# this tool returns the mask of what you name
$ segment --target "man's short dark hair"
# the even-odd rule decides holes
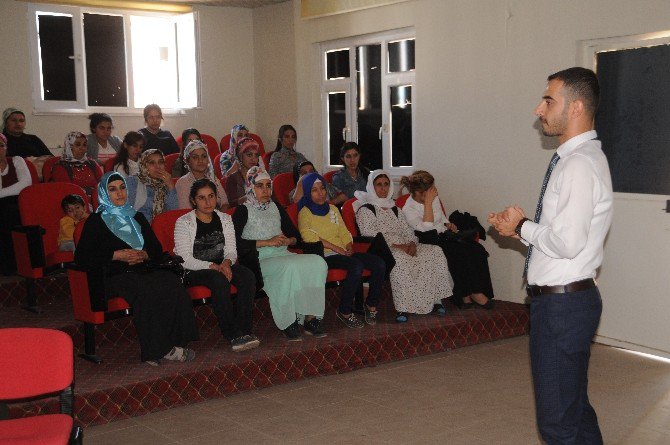
[[[573,67],[558,72],[551,75],[547,78],[548,81],[555,80],[559,80],[563,82],[567,93],[567,100],[572,101],[578,99],[582,100],[588,113],[593,116],[597,109],[599,101],[599,86],[596,74],[590,69],[579,67]]]

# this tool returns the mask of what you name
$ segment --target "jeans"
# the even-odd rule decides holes
[[[189,271],[187,277],[190,286],[204,286],[210,289],[212,297],[212,308],[217,318],[220,329],[224,337],[230,340],[245,335],[251,334],[252,328],[252,311],[256,280],[254,275],[248,268],[234,263],[231,267],[233,273],[231,282],[220,272],[208,269]],[[237,291],[234,302],[230,295],[230,284],[236,285]]]
[[[548,445],[563,444],[603,444],[596,414],[588,399],[588,370],[591,342],[598,326],[602,310],[602,301],[596,287],[587,290],[562,294],[551,294],[533,297],[531,301],[530,328],[530,353],[535,395],[538,427],[542,437]]]
[[[367,307],[376,307],[380,297],[381,289],[385,278],[386,268],[384,261],[380,257],[367,253],[355,253],[351,256],[337,255],[326,256],[325,259],[329,269],[343,269],[347,271],[346,279],[343,281],[341,291],[341,299],[339,308],[339,312],[346,315],[352,313],[352,307],[355,295],[360,283],[362,274],[364,269],[370,270],[371,274],[369,281],[369,292],[366,301]]]

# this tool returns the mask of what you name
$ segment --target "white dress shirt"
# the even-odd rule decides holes
[[[447,230],[445,224],[449,222],[443,210],[439,197],[433,200],[432,204],[433,212],[433,222],[423,222],[424,210],[424,204],[419,203],[410,196],[403,207],[402,211],[409,226],[416,231],[425,232],[436,229],[439,234]]]
[[[522,239],[533,245],[527,276],[529,285],[561,285],[589,278],[594,278],[603,258],[603,243],[612,221],[613,211],[613,195],[611,178],[607,160],[601,149],[601,142],[595,139],[598,135],[592,129],[570,139],[557,148],[560,159],[551,174],[543,200],[543,207],[539,223],[528,221],[523,224],[521,231]]]

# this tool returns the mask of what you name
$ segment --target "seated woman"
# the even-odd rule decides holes
[[[297,202],[303,197],[302,182],[302,178],[309,173],[315,172],[317,173],[313,165],[310,161],[305,161],[297,163],[294,167],[293,175],[296,186],[289,194],[289,200],[292,202]],[[338,191],[330,184],[326,183],[327,198],[328,202],[339,207],[347,200],[347,196]]]
[[[113,165],[113,170],[120,173],[125,177],[131,176],[139,174],[139,159],[143,151],[145,140],[141,133],[133,131],[129,131],[125,136],[121,147],[117,155],[114,159]]]
[[[346,142],[342,147],[340,151],[340,157],[344,166],[333,176],[332,184],[335,189],[345,194],[348,200],[353,198],[356,191],[365,191],[366,189],[369,172],[368,169],[359,165],[361,153],[358,145],[354,142]]]
[[[3,126],[2,131],[6,138],[7,142],[7,156],[32,157],[52,156],[52,154],[44,143],[38,136],[25,133],[26,121],[24,112],[15,108],[8,108],[3,111],[2,122]]]
[[[184,259],[183,267],[187,270],[185,278],[189,285],[205,286],[210,289],[212,297],[212,307],[218,321],[223,336],[231,342],[233,352],[256,348],[261,342],[252,333],[252,313],[255,290],[255,278],[253,272],[243,266],[236,264],[237,256],[235,230],[230,216],[217,210],[216,186],[209,178],[195,180],[189,191],[189,200],[194,210],[182,216],[175,223],[175,253]],[[230,290],[231,283],[238,289],[235,299],[231,299]]]
[[[390,248],[395,264],[390,273],[390,278],[394,305],[398,314],[395,321],[402,322],[407,321],[408,314],[426,314],[432,312],[443,316],[446,312],[441,300],[452,295],[453,284],[446,260],[439,247],[425,244],[417,244],[417,240],[412,230],[405,220],[403,213],[398,211],[393,198],[393,185],[388,174],[382,170],[374,170],[368,177],[367,192],[356,192],[357,201],[353,204],[359,229],[362,236],[374,237],[380,232]]]
[[[249,137],[249,130],[244,124],[238,124],[233,127],[230,133],[229,147],[226,151],[222,152],[220,159],[220,168],[223,177],[226,177],[236,172],[239,167],[239,162],[236,155],[236,150],[237,142],[243,138]],[[266,168],[262,163],[262,159],[259,157],[259,166]]]
[[[87,135],[87,154],[89,158],[99,163],[100,165],[104,165],[106,161],[116,156],[121,147],[122,143],[121,139],[117,136],[111,134],[113,127],[113,122],[111,116],[105,113],[93,113],[88,116],[90,123],[91,134]]]
[[[184,158],[184,151],[186,147],[191,141],[196,140],[201,141],[201,134],[197,129],[193,128],[188,128],[182,132],[180,152],[179,156],[177,160],[174,164],[172,168],[171,174],[173,178],[180,178],[188,172]]]
[[[245,186],[247,174],[250,169],[255,166],[260,166],[259,145],[255,140],[249,137],[246,137],[239,140],[236,147],[236,154],[239,164],[239,169],[227,177],[225,184],[225,190],[228,198],[229,206],[234,207],[245,202],[247,198],[247,194],[245,190]]]
[[[102,170],[98,164],[87,156],[87,136],[80,132],[74,131],[67,134],[64,141],[64,150],[60,160],[52,165],[51,176],[51,182],[68,182],[73,183],[83,188],[89,197],[93,191],[97,186],[99,181],[103,174]]]
[[[164,155],[157,149],[149,149],[142,154],[139,161],[139,172],[137,176],[131,176],[127,177],[128,200],[135,209],[143,214],[150,223],[155,216],[167,210],[173,210],[178,208],[177,194],[171,176],[165,169]]]
[[[107,297],[122,296],[133,308],[133,320],[137,329],[141,352],[141,360],[153,366],[158,366],[161,358],[183,362],[193,360],[195,352],[184,347],[191,341],[199,339],[191,301],[178,276],[170,271],[150,268],[148,262],[161,260],[163,254],[161,245],[144,216],[134,210],[127,198],[126,182],[118,172],[108,172],[102,178],[98,187],[99,208],[87,218],[75,252],[75,262],[88,270],[102,270],[105,274],[105,293]]]
[[[490,310],[494,307],[493,292],[487,258],[488,254],[482,245],[472,239],[458,238],[453,235],[459,230],[454,224],[450,223],[444,213],[434,182],[434,177],[426,171],[420,170],[407,177],[402,177],[400,184],[409,190],[411,195],[403,208],[403,212],[408,223],[415,231],[421,243],[437,245],[441,247],[447,260],[450,272],[454,283],[452,300],[458,308],[469,307],[471,303]]]
[[[386,268],[384,261],[380,257],[366,253],[353,253],[353,238],[345,225],[338,209],[334,206],[327,203],[326,196],[325,180],[316,173],[310,173],[302,180],[303,196],[298,204],[299,212],[299,230],[305,242],[321,242],[324,247],[325,260],[329,268],[347,270],[347,275],[341,287],[340,307],[336,312],[337,317],[346,325],[351,328],[362,328],[365,324],[356,318],[352,308],[356,292],[360,286],[363,269],[370,269],[369,290],[365,303],[365,322],[371,325],[376,324],[377,313],[376,307],[380,297],[381,289],[385,278]]]
[[[273,319],[278,328],[282,330],[290,341],[302,340],[299,325],[303,321],[305,332],[318,338],[326,336],[320,321],[324,314],[325,304],[325,285],[327,274],[327,265],[319,256],[307,254],[298,255],[287,251],[287,247],[296,244],[301,237],[284,210],[271,201],[272,189],[271,179],[267,172],[259,167],[252,167],[247,174],[247,199],[243,205],[238,206],[233,216],[241,262],[247,264],[256,273],[258,289],[263,289],[268,296]]]
[[[170,132],[161,128],[161,124],[163,120],[162,109],[156,104],[150,104],[144,107],[143,114],[146,126],[138,130],[145,138],[145,150],[158,149],[164,155],[175,153],[179,153],[179,146],[173,136]]]
[[[287,172],[291,172],[296,163],[303,162],[307,160],[303,154],[295,150],[295,146],[297,141],[297,134],[295,129],[292,125],[285,124],[280,127],[278,134],[278,138],[275,150],[270,159],[269,172],[272,178],[281,173]]]
[[[198,140],[194,140],[187,145],[183,153],[187,166],[188,173],[178,179],[175,186],[177,193],[179,208],[191,208],[192,205],[190,196],[193,183],[201,179],[209,179],[216,187],[215,192],[217,200],[217,209],[224,211],[228,208],[228,200],[225,192],[219,180],[215,176],[206,145],[202,142]]]
[[[11,233],[12,228],[21,224],[18,203],[18,196],[21,191],[32,184],[31,175],[25,160],[21,156],[7,157],[7,140],[4,134],[0,134],[0,258],[0,275],[12,275],[16,270],[16,266]]]

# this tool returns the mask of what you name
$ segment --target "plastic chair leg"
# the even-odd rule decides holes
[[[35,279],[31,278],[26,278],[26,286],[27,292],[26,303],[21,307],[24,309],[31,312],[38,314],[41,312],[37,305],[37,297],[35,287]]]

